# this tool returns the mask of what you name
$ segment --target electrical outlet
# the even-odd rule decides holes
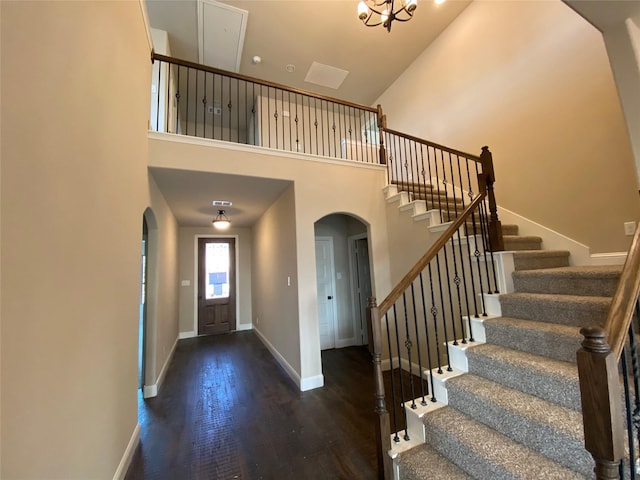
[[[626,222],[625,221],[624,226],[625,235],[629,236],[633,236],[635,232],[636,228],[636,223],[634,222]]]

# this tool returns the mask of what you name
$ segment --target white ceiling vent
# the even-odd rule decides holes
[[[198,54],[200,63],[209,66],[235,72],[239,71],[247,22],[248,12],[213,0],[198,0]]]
[[[335,89],[339,88],[349,73],[348,71],[335,67],[319,63],[314,61],[309,69],[305,78],[305,81],[310,83]]]
[[[229,207],[227,206],[232,206],[232,202],[231,201],[217,200],[213,200],[212,203],[213,206],[224,206]]]

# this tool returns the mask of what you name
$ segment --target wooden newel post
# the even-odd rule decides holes
[[[387,127],[386,115],[383,114],[382,107],[378,103],[377,108],[377,124],[379,131],[379,141],[380,147],[379,146],[380,165],[387,165],[387,160],[386,151],[384,145],[384,131]]]
[[[391,480],[393,477],[392,460],[388,453],[391,448],[390,426],[389,415],[386,408],[382,364],[382,331],[380,321],[380,312],[375,297],[369,297],[369,301],[367,309],[367,319],[369,330],[370,351],[373,350],[374,377],[375,385],[375,412],[377,416],[376,425],[376,437],[378,464],[378,478],[385,480]]]
[[[585,442],[585,447],[595,459],[595,472],[597,480],[613,480],[619,478],[618,467],[624,453],[624,434],[622,404],[622,396],[618,374],[618,358],[606,341],[606,333],[601,327],[584,327],[580,332],[584,337],[581,348],[577,353],[577,363],[580,380],[580,386]]]
[[[494,190],[495,176],[493,164],[492,155],[487,146],[483,146],[480,157],[483,168],[483,172],[486,176],[486,180],[490,214],[489,225],[489,234],[491,247],[493,251],[504,251],[504,244],[502,234],[501,223],[498,218],[497,207]]]

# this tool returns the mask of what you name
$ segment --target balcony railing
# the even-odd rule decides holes
[[[299,153],[374,164],[380,164],[380,153],[378,121],[378,109],[323,96],[273,83],[153,53],[153,61],[150,130],[225,141]]]

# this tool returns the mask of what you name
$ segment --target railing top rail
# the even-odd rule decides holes
[[[410,135],[392,129],[384,128],[385,132],[419,143],[441,150],[451,153],[455,155],[464,157],[482,164],[482,160],[479,156],[464,152],[441,145]]]
[[[479,194],[444,232],[439,238],[416,263],[396,286],[379,305],[379,311],[381,317],[390,309],[400,296],[435,257],[478,206],[487,197],[487,191],[485,186]],[[484,183],[484,175],[480,173],[481,183]]]
[[[625,263],[620,278],[618,285],[610,306],[609,313],[605,322],[604,330],[606,334],[609,345],[618,359],[620,358],[634,312],[635,307],[640,293],[640,228],[638,228],[635,234]]]
[[[301,89],[290,87],[285,85],[256,78],[204,65],[159,54],[152,52],[152,60],[157,60],[203,71],[210,73],[217,74],[273,88],[279,89],[325,101],[339,104],[374,113],[379,113],[377,108],[350,102],[344,100],[318,94]]]

